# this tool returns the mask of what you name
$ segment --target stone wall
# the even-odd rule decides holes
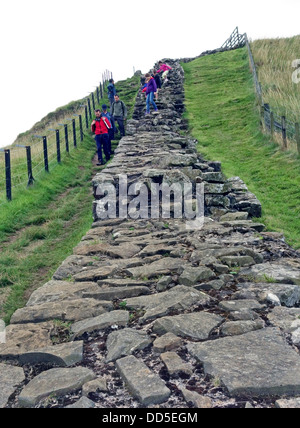
[[[145,97],[138,93],[133,119],[128,122],[126,137],[122,138],[113,160],[93,181],[95,200],[93,205],[94,225],[54,274],[53,279],[32,294],[25,308],[16,311],[6,329],[6,343],[0,345],[0,407],[98,407],[105,408],[154,406],[164,408],[217,407],[272,407],[299,406],[300,388],[300,307],[300,256],[285,243],[281,235],[264,232],[264,225],[251,220],[251,216],[260,217],[261,205],[239,177],[226,178],[218,161],[206,161],[197,151],[196,142],[187,132],[187,125],[182,116],[184,109],[184,74],[179,62],[169,60],[174,70],[159,95],[158,114],[145,115]],[[109,185],[116,190],[116,213],[125,205],[118,197],[121,191],[120,175],[126,176],[128,188],[136,183],[150,190],[153,184],[200,184],[204,186],[204,218],[200,228],[188,229],[186,217],[175,218],[176,206],[172,206],[170,218],[134,218],[134,211],[126,218],[99,219],[103,211],[103,190]],[[134,201],[136,195],[128,195],[126,206]],[[149,209],[152,200],[149,192]]]

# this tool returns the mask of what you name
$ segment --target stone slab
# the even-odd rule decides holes
[[[262,310],[264,306],[262,305],[257,301],[253,299],[243,299],[239,300],[235,300],[221,301],[219,304],[220,309],[221,309],[227,312],[233,312],[245,310]]]
[[[75,391],[81,388],[85,383],[95,379],[96,375],[89,369],[81,367],[77,367],[75,368],[63,368],[51,369],[45,372],[43,372],[28,383],[22,391],[19,397],[19,406],[25,408],[31,408],[38,404],[38,402],[50,396],[50,395],[61,396],[67,394],[68,392]]]
[[[240,274],[241,276],[245,276],[251,278],[258,278],[263,282],[265,278],[271,279],[275,282],[286,284],[295,284],[300,285],[300,270],[291,266],[278,263],[265,263],[253,266],[250,268],[241,269]]]
[[[38,350],[24,353],[20,355],[19,360],[20,365],[30,364],[32,365],[37,364],[49,364],[54,365],[58,367],[69,367],[75,364],[80,363],[83,359],[83,341],[75,341],[77,342],[65,343]]]
[[[193,368],[192,365],[182,360],[176,352],[165,352],[160,355],[161,360],[162,360],[165,365],[170,376],[177,375],[181,373],[191,376],[193,372]]]
[[[181,338],[177,336],[172,333],[167,333],[162,336],[157,338],[153,343],[153,351],[159,353],[170,351],[171,351],[182,346],[183,342],[182,338]]]
[[[292,399],[285,399],[277,400],[275,404],[276,408],[287,409],[296,409],[294,408],[300,409],[300,398],[296,398]]]
[[[31,324],[33,323],[25,324],[11,324],[6,329],[6,344],[0,344],[0,360],[3,359],[17,358],[23,353],[52,346],[51,335],[54,323],[48,322],[47,323]]]
[[[6,364],[0,364],[0,408],[4,408],[8,401],[10,396],[14,393],[16,389],[25,379],[24,372],[22,368],[17,367]]]
[[[96,283],[88,282],[83,282],[77,283],[65,281],[61,281],[51,280],[33,292],[26,306],[34,306],[49,302],[56,302],[64,300],[73,300],[80,299],[83,295],[84,292],[90,291],[91,292],[100,290]]]
[[[210,269],[206,267],[201,266],[197,267],[193,267],[189,266],[190,267],[186,267],[179,279],[179,283],[186,286],[195,286],[197,283],[213,279],[216,277],[215,273]]]
[[[129,313],[126,311],[119,310],[106,313],[94,318],[90,318],[85,320],[74,323],[71,328],[72,332],[72,339],[79,337],[85,333],[90,333],[98,330],[102,330],[115,325],[119,327],[122,327],[127,325],[129,321]]]
[[[142,405],[147,406],[163,403],[165,401],[169,398],[171,391],[166,386],[163,380],[158,375],[154,373],[142,362],[133,356],[127,356],[127,357],[120,359],[116,362],[116,367],[120,375],[124,381],[129,391]]]
[[[229,321],[225,322],[222,326],[221,331],[222,335],[227,336],[232,336],[244,334],[249,332],[252,331],[261,329],[265,327],[264,321],[260,319],[256,319],[258,320],[249,320]]]
[[[126,279],[114,278],[110,278],[112,279],[100,280],[97,282],[100,287],[104,286],[113,287],[128,287],[143,286],[143,287],[147,286],[151,286],[154,282],[155,281],[148,281],[131,279],[125,278]]]
[[[107,278],[114,274],[118,269],[118,264],[113,265],[100,267],[100,268],[88,270],[76,274],[72,277],[76,280],[74,281],[82,282],[95,281]]]
[[[91,244],[83,245],[82,243],[74,249],[74,254],[79,255],[85,256],[92,255],[99,255],[103,254],[107,255],[112,258],[130,258],[134,256],[141,251],[141,247],[134,244],[129,243],[122,245],[111,246],[105,243],[97,244]]]
[[[122,357],[130,355],[135,351],[143,349],[152,343],[152,339],[148,336],[146,332],[141,331],[128,328],[110,333],[107,339],[106,345],[107,349],[107,353],[106,362],[114,361]]]
[[[128,308],[137,309],[141,309],[146,311],[144,315],[140,320],[142,322],[148,321],[148,320],[167,315],[173,310],[184,310],[190,308],[195,305],[206,304],[210,302],[210,297],[206,294],[192,288],[179,285],[167,291],[160,293],[128,299],[126,300]]]
[[[78,401],[73,404],[66,407],[66,408],[73,409],[80,409],[95,408],[96,406],[96,404],[91,400],[84,396],[78,400]]]
[[[275,394],[282,395],[296,395],[300,393],[300,357],[298,353],[286,343],[279,330],[275,328],[266,328],[266,329],[244,334],[240,336],[223,338],[204,343],[188,345],[188,350],[192,356],[197,358],[203,365],[205,373],[219,379],[225,386],[232,396],[239,396],[240,394],[254,396],[267,396]]]
[[[158,334],[162,335],[170,332],[178,336],[190,338],[197,340],[207,340],[209,336],[213,329],[217,327],[223,322],[223,318],[217,315],[201,311],[203,312],[198,312],[174,316],[164,317],[160,319],[156,320],[153,326],[153,331]]]
[[[275,307],[268,315],[269,320],[273,326],[278,327],[287,333],[292,333],[297,330],[300,326],[300,308]]]
[[[130,269],[128,269],[128,273],[134,278],[147,278],[149,279],[154,277],[158,277],[162,275],[167,275],[173,273],[177,273],[182,272],[184,265],[183,261],[181,259],[165,257],[157,261],[143,266]]]
[[[74,322],[94,316],[98,316],[108,311],[113,309],[113,305],[109,302],[102,302],[98,301],[106,299],[100,299],[96,300],[92,298],[84,298],[86,299],[66,300],[67,301],[49,302],[34,306],[30,306],[17,310],[13,315],[11,319],[11,324],[32,323],[36,323],[43,322],[55,319],[60,320]]]
[[[134,297],[142,295],[146,295],[150,294],[150,290],[148,287],[138,286],[132,286],[128,287],[106,287],[101,288],[96,292],[87,292],[83,294],[83,298],[90,298],[102,300],[107,300],[111,301],[117,299],[122,299]]]
[[[205,409],[210,408],[212,408],[213,404],[212,400],[208,397],[204,396],[202,396],[196,392],[188,390],[185,388],[181,388],[181,391],[186,402],[190,403],[190,402],[197,408]]]
[[[239,291],[234,295],[242,297],[250,293],[262,303],[268,300],[268,297],[271,293],[277,296],[281,304],[288,307],[292,307],[299,303],[300,299],[300,288],[298,285],[288,284],[284,284],[274,283],[276,284],[268,283],[241,283],[237,285]]]

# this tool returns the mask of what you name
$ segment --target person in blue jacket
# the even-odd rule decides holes
[[[114,96],[117,94],[115,86],[114,81],[113,79],[110,79],[107,87],[109,102],[111,107],[114,101]]]
[[[110,122],[112,127],[108,130],[109,142],[108,147],[109,145],[109,151],[111,155],[115,153],[114,152],[112,149],[112,140],[114,140],[114,135],[116,131],[116,128],[114,119],[112,115],[108,112],[106,103],[105,105],[104,103],[102,106],[102,116],[107,117]]]

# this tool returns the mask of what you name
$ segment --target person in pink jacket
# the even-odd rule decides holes
[[[170,70],[172,70],[172,69],[169,65],[164,63],[161,61],[160,60],[159,65],[160,67],[158,71],[157,69],[157,73],[163,72],[162,77],[163,81],[166,82],[168,81],[167,77]]]

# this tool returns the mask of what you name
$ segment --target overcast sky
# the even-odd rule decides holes
[[[252,0],[248,3],[237,0],[218,1],[172,0],[155,1],[127,0],[103,1],[97,0],[8,0],[0,2],[0,32],[1,48],[0,85],[1,102],[0,107],[1,119],[0,147],[11,144],[18,134],[27,130],[48,113],[63,105],[88,95],[100,81],[103,70],[108,69],[112,71],[116,81],[132,76],[133,69],[147,72],[157,60],[167,57],[176,58],[197,56],[203,51],[220,47],[229,36],[235,27],[239,26],[240,32],[247,32],[249,38],[255,39],[264,38],[287,37],[299,34],[300,0]]]

